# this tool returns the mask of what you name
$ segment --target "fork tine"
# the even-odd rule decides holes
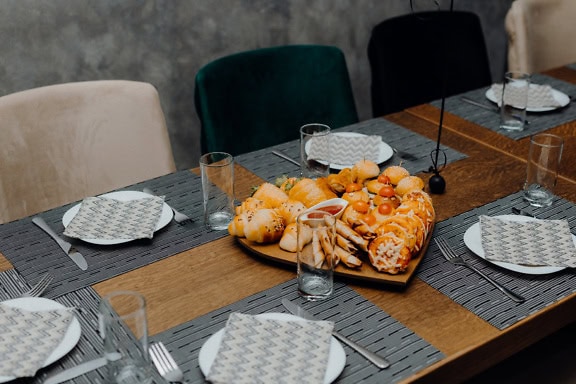
[[[448,260],[458,257],[455,253],[444,238],[440,237],[435,237],[434,239],[439,248],[440,248],[441,252],[446,259]]]
[[[53,280],[53,276],[49,273],[46,273],[32,289],[25,293],[26,296],[32,297],[36,297],[41,295]]]

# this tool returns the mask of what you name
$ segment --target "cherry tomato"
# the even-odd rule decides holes
[[[378,194],[383,197],[391,197],[395,196],[395,192],[393,187],[391,186],[393,185],[385,185],[379,190]]]
[[[362,190],[363,186],[361,184],[357,183],[351,183],[346,186],[346,192],[349,193]]]
[[[367,225],[371,226],[375,224],[376,222],[376,217],[373,215],[371,214],[367,214],[363,216],[362,219]]]
[[[391,204],[387,203],[383,203],[378,206],[378,212],[383,215],[388,215],[392,213],[392,208]]]
[[[381,174],[380,174],[377,179],[377,181],[383,184],[389,184],[391,183],[390,179],[387,175]]]
[[[369,204],[364,201],[360,200],[353,202],[352,206],[354,210],[360,213],[367,213],[370,207]]]

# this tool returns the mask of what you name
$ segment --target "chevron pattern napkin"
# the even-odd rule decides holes
[[[83,200],[79,210],[64,231],[64,235],[75,238],[112,240],[117,239],[129,239],[152,238],[163,209],[163,198],[154,196],[128,201],[121,201],[100,197],[90,197]]]
[[[482,246],[486,259],[522,265],[569,267],[576,267],[576,250],[567,220],[533,220],[525,222],[508,221],[483,215],[480,218],[480,226]]]
[[[72,319],[73,314],[70,310],[65,309],[46,311],[30,311],[13,307],[0,302],[0,376],[29,377],[34,376],[37,370],[41,368],[50,354],[62,340]]]
[[[227,323],[219,350],[207,376],[207,380],[215,384],[262,383],[323,383],[326,371],[334,322],[322,321],[288,321],[265,319],[254,316],[238,313],[231,313]]]
[[[375,135],[351,136],[342,136],[335,134],[331,134],[329,138],[329,154],[327,151],[327,142],[326,138],[312,138],[310,146],[309,157],[313,159],[324,160],[330,157],[330,163],[344,165],[354,164],[363,159],[370,160],[378,163],[378,159],[380,155],[380,148],[382,141],[381,136]]]
[[[548,85],[531,84],[529,88],[527,106],[529,108],[558,107],[561,105],[553,96],[552,87]],[[492,89],[498,105],[501,105],[502,91],[502,84],[493,84]],[[510,87],[510,92],[508,96],[512,105],[520,104],[519,102],[515,102],[514,99],[518,98],[522,95],[514,91],[514,87]]]

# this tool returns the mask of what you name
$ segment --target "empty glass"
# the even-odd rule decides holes
[[[302,177],[315,179],[328,176],[330,169],[330,135],[331,131],[329,126],[322,124],[306,124],[300,128],[300,135],[301,173]]]

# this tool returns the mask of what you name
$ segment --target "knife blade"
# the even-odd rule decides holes
[[[462,101],[475,106],[497,113],[499,113],[499,108],[481,103],[474,100],[470,99],[466,97],[461,97],[461,99]]]
[[[271,153],[281,158],[298,166],[300,166],[300,163],[284,154],[278,151],[274,151],[274,149]]]
[[[333,329],[332,335],[353,349],[372,363],[382,369],[387,368],[391,365],[386,359],[360,345],[334,330]],[[282,299],[283,306],[291,313],[307,320],[316,321],[318,320],[310,313],[303,308],[293,303],[287,299]]]
[[[59,384],[66,381],[77,377],[102,367],[106,365],[108,361],[113,361],[117,360],[121,357],[121,353],[113,353],[109,355],[108,360],[106,357],[102,357],[85,362],[60,372],[51,376],[44,381],[44,384]]]
[[[37,216],[32,219],[32,222],[40,228],[52,238],[60,247],[75,263],[81,270],[86,270],[88,266],[87,262],[83,255],[77,251],[72,246],[69,242],[67,242],[58,236],[41,217]]]

